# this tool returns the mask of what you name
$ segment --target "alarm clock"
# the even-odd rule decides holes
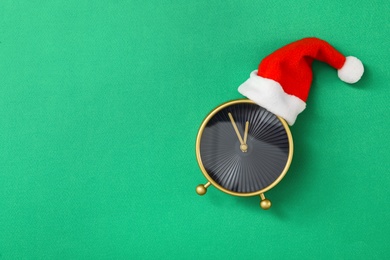
[[[313,76],[312,65],[314,60],[325,62],[336,69],[339,78],[343,81],[350,84],[358,82],[364,73],[364,67],[361,61],[353,56],[345,56],[324,40],[313,37],[308,37],[289,44],[275,51],[263,59],[260,63],[257,70],[252,71],[249,78],[238,87],[238,92],[249,99],[232,100],[217,107],[209,113],[200,126],[196,141],[196,156],[200,169],[207,180],[207,184],[201,184],[196,187],[196,192],[200,195],[206,194],[207,188],[211,185],[228,194],[238,196],[252,196],[259,195],[261,199],[260,206],[264,209],[270,209],[271,201],[265,198],[264,193],[279,183],[287,173],[293,157],[293,142],[289,126],[294,124],[298,115],[305,110],[308,96]]]
[[[196,138],[196,158],[201,171],[207,180],[207,184],[201,184],[196,187],[197,194],[202,195],[206,194],[207,188],[211,185],[225,193],[236,196],[260,196],[260,207],[268,210],[271,206],[271,201],[265,197],[265,193],[279,183],[287,173],[293,157],[293,139],[288,125],[284,119],[272,113],[248,99],[238,99],[220,105],[211,111],[202,122]]]

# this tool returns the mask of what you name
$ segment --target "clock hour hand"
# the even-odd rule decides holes
[[[243,140],[245,145],[247,142],[248,133],[249,125],[249,121],[247,121],[245,127],[244,138],[245,139]]]

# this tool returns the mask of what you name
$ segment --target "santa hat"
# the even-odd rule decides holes
[[[312,69],[311,67],[313,60],[318,60],[326,63],[338,70],[338,77],[343,81],[349,83],[355,83],[363,76],[364,68],[362,62],[355,57],[351,56],[345,57],[327,42],[317,38],[305,38],[289,44],[277,50],[262,60],[258,68],[250,74],[250,78],[237,88],[239,92],[261,106],[273,113],[285,119],[289,125],[293,125],[297,116],[306,108],[306,102],[312,80]]]

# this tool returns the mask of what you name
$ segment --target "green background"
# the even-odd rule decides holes
[[[384,259],[390,255],[389,163],[390,159],[389,145],[390,17],[389,0],[289,1],[283,0],[263,1],[30,1],[1,0],[0,5],[0,259],[337,259]],[[258,197],[241,198],[225,194],[211,187],[203,198],[194,193],[196,185],[207,182],[198,167],[195,156],[195,140],[198,128],[208,112],[221,103],[241,97],[236,89],[265,56],[281,46],[307,36],[316,36],[328,41],[344,54],[357,56],[363,61],[366,71],[361,81],[352,86],[339,80],[334,69],[319,62],[314,63],[314,79],[307,107],[291,129],[295,145],[291,168],[282,182],[266,194],[274,203],[270,211],[260,210]]]

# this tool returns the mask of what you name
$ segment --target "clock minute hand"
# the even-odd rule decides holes
[[[236,124],[231,113],[229,112],[228,114],[234,129],[240,142],[242,145],[245,144],[240,134]]]
[[[245,140],[243,140],[239,132],[236,124],[233,118],[233,117],[230,112],[228,114],[231,121],[234,129],[236,133],[241,144],[240,147],[241,151],[245,153],[246,152],[247,152],[248,147],[246,143],[248,128],[249,123],[247,120],[245,130],[244,136],[245,134]]]

